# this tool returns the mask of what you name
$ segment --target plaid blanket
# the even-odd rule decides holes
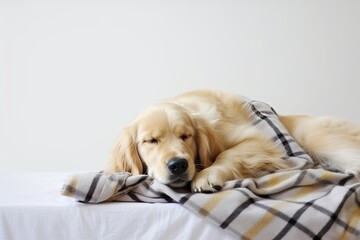
[[[360,239],[360,184],[353,176],[340,173],[330,172],[320,168],[310,169],[316,164],[298,145],[286,131],[279,121],[275,112],[271,107],[261,102],[249,101],[255,124],[286,150],[287,154],[284,158],[293,163],[293,168],[269,174],[256,179],[243,179],[228,181],[220,192],[208,194],[202,193],[191,193],[187,188],[174,189],[160,183],[145,175],[133,176],[125,172],[108,175],[98,172],[81,173],[70,176],[63,186],[62,194],[76,199],[85,203],[99,203],[108,201],[145,202],[153,203],[158,202],[165,203],[174,202],[178,203],[192,212],[202,216],[218,226],[232,233],[239,238],[246,239]]]

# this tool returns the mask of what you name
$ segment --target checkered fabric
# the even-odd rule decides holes
[[[326,171],[322,169],[308,169],[314,166],[312,159],[306,154],[302,150],[281,125],[274,110],[266,104],[259,102],[247,101],[254,117],[254,123],[273,139],[273,141],[283,146],[287,153],[286,159],[293,163],[293,168],[273,173],[254,179],[243,179],[228,181],[220,192],[214,193],[190,193],[189,189],[173,189],[154,180],[147,175],[132,176],[125,172],[108,175],[98,172],[81,173],[70,176],[63,186],[62,194],[76,199],[85,203],[99,203],[107,201],[178,203],[194,213],[202,216],[221,228],[225,229],[241,239],[360,239],[360,183],[351,175]]]

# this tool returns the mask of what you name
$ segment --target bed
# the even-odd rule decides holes
[[[131,203],[127,202],[117,203],[85,204],[60,194],[63,184],[67,178],[76,173],[13,173],[13,174],[0,174],[0,187],[2,194],[0,202],[0,240],[21,240],[28,239],[32,240],[67,239],[83,240],[96,239],[179,239],[235,239],[231,234],[196,215],[176,203]]]

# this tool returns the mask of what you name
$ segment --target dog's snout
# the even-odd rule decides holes
[[[182,158],[171,158],[167,164],[167,167],[170,172],[175,175],[180,175],[184,173],[188,168],[188,163],[186,159]]]

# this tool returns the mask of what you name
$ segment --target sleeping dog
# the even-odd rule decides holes
[[[114,148],[107,172],[127,171],[133,175],[147,174],[162,183],[174,187],[183,187],[190,181],[192,192],[214,192],[221,189],[225,181],[250,177],[257,177],[266,172],[271,172],[281,169],[289,168],[291,164],[282,157],[286,154],[283,148],[276,144],[254,124],[254,120],[250,112],[250,106],[246,98],[224,92],[203,90],[185,93],[172,99],[151,106],[139,114],[136,119],[124,128]],[[327,168],[360,176],[360,128],[341,120],[329,117],[291,116],[279,115],[278,119],[301,147],[314,159]]]

